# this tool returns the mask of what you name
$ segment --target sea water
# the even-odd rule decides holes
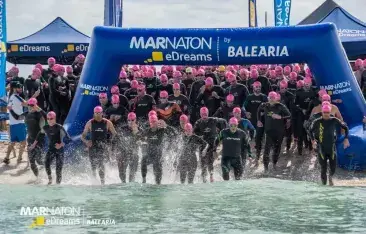
[[[354,187],[336,187],[322,186],[317,183],[297,181],[290,181],[268,178],[246,180],[187,185],[170,184],[159,186],[155,185],[134,183],[122,185],[90,186],[83,185],[75,186],[66,185],[56,186],[24,185],[0,185],[0,233],[48,233],[52,234],[71,233],[223,233],[366,233],[366,189]],[[45,225],[30,227],[36,215],[21,215],[21,207],[54,207],[72,207],[82,209],[83,216],[90,220],[109,220],[110,223],[87,223],[63,225]],[[45,220],[60,219],[74,219],[79,217],[56,214],[54,218],[51,214],[45,216]]]

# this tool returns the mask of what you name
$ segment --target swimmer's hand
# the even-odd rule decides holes
[[[343,142],[344,149],[348,148],[350,145],[348,138],[345,138]]]
[[[85,142],[85,143],[88,148],[92,147],[92,142],[88,140],[88,141]]]
[[[55,146],[56,149],[60,149],[65,146],[64,145],[63,143],[56,143]]]
[[[28,147],[29,152],[30,151],[34,149],[36,145],[36,144],[33,143],[33,144]]]
[[[257,124],[258,127],[263,127],[263,123],[260,121],[258,121]]]
[[[314,139],[312,142],[313,149],[316,149],[317,147],[317,143]]]

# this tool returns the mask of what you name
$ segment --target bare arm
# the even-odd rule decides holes
[[[86,139],[87,134],[91,131],[91,121],[88,121],[86,125],[85,126],[84,130],[81,136],[81,140],[86,144],[88,141]]]
[[[117,134],[117,133],[112,122],[108,120],[107,121],[107,125],[108,131],[112,133],[112,139],[114,139]]]

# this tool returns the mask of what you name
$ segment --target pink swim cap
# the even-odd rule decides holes
[[[303,87],[304,85],[304,81],[303,80],[299,80],[298,82],[297,80],[296,86],[298,89]]]
[[[327,92],[325,89],[320,89],[318,92],[319,97],[323,97],[322,96],[328,93]]]
[[[120,78],[127,78],[127,73],[125,71],[121,71],[119,75]]]
[[[67,66],[66,69],[66,71],[68,74],[73,73],[73,68],[71,66]]]
[[[230,118],[229,123],[231,125],[236,125],[237,127],[238,123],[238,121],[235,117],[231,117],[233,118]]]
[[[298,76],[296,72],[291,72],[290,75],[290,79],[293,80],[297,80],[297,76]]]
[[[258,78],[259,75],[258,70],[254,69],[250,71],[250,78],[254,79]]]
[[[132,70],[135,71],[139,71],[139,66],[137,65],[133,65]]]
[[[119,95],[116,95],[116,94],[112,96],[111,100],[112,104],[116,104],[120,103]]]
[[[312,82],[312,79],[310,77],[306,77],[304,80],[304,84],[310,84],[311,86]]]
[[[156,115],[153,115],[149,116],[149,121],[150,123],[154,123],[158,122],[158,117]]]
[[[249,71],[246,69],[240,69],[239,74],[242,76],[246,76],[246,78],[249,74]]]
[[[107,98],[107,93],[100,93],[99,96],[99,98]]]
[[[32,75],[34,75],[38,77],[42,76],[41,75],[41,70],[37,68],[34,68],[32,71]]]
[[[214,84],[213,79],[211,77],[207,77],[209,78],[206,78],[205,83],[206,86],[210,86]]]
[[[257,66],[255,65],[251,65],[250,68],[251,72],[253,70],[257,70]]]
[[[134,112],[130,112],[127,117],[129,119],[127,120],[132,120],[132,121],[136,119],[136,114]]]
[[[56,118],[56,113],[52,111],[50,111],[49,113],[48,111],[47,117],[48,119],[52,119]]]
[[[259,68],[263,70],[266,69],[268,69],[268,65],[264,64],[260,64],[262,65],[259,65]]]
[[[150,111],[149,111],[148,115],[149,117],[154,115],[157,116],[157,115],[156,111],[152,110]]]
[[[183,113],[180,117],[180,121],[185,122],[185,123],[188,122],[188,117],[184,114]]]
[[[112,86],[111,91],[112,94],[118,94],[119,92],[119,87],[117,86]]]
[[[168,98],[168,96],[169,96],[167,91],[163,90],[165,91],[161,91],[159,96],[161,97],[159,98]]]
[[[291,67],[289,66],[285,66],[284,69],[284,74],[286,75],[290,75],[291,71]]]
[[[330,102],[331,98],[328,94],[324,94],[323,96],[322,94],[322,101],[326,101]]]
[[[167,69],[167,71],[173,72],[174,71],[174,67],[169,65],[168,65],[166,69]]]
[[[228,94],[230,95],[227,95],[226,100],[228,102],[233,102],[234,100],[234,96],[232,94]]]
[[[54,66],[52,68],[53,71],[56,72],[61,72],[62,70],[61,66],[62,68],[62,66],[58,64],[54,64]]]
[[[131,84],[131,88],[136,89],[137,89],[138,85],[138,81],[136,80],[132,80],[130,86]]]
[[[236,80],[236,76],[234,74],[230,73],[230,75],[229,73],[227,78],[228,82],[232,83],[233,82]]]
[[[186,123],[184,126],[184,130],[188,132],[191,132],[193,129],[192,125],[190,123]]]
[[[85,56],[83,54],[79,54],[77,57],[82,61],[85,60]]]
[[[288,84],[286,80],[282,80],[280,83],[280,88],[283,88],[284,89],[288,87]]]
[[[47,62],[49,65],[53,64],[57,63],[56,62],[55,58],[51,57],[49,58],[48,58]]]
[[[276,66],[275,71],[277,73],[281,73],[282,75],[283,71],[283,68],[280,66]]]
[[[322,109],[323,114],[325,112],[326,113],[330,113],[332,108],[331,107],[330,105],[324,105],[323,104]]]
[[[140,72],[136,71],[133,73],[134,78],[142,78],[142,76]]]
[[[167,75],[163,74],[160,76],[160,81],[163,82],[167,82],[168,80],[168,79]]]
[[[145,90],[146,86],[143,84],[139,84],[137,88],[139,90]]]
[[[173,85],[173,89],[181,90],[180,89],[180,84],[178,83],[174,83]]]
[[[271,91],[268,96],[268,99],[275,100],[277,99],[277,93],[273,91]]]
[[[331,103],[328,101],[323,101],[322,104],[322,106],[327,105],[331,106]]]
[[[359,68],[363,67],[363,60],[361,59],[357,59],[355,62],[355,66],[357,66]]]
[[[176,70],[179,71],[183,71],[184,70],[184,66],[178,65],[177,67],[176,65]]]
[[[153,78],[154,76],[154,71],[152,69],[148,69],[146,72],[146,77],[149,78]]]
[[[100,106],[96,106],[94,109],[94,113],[102,113],[103,112],[103,108]]]
[[[29,104],[27,105],[37,105],[37,99],[35,98],[30,98],[27,103]]]
[[[299,73],[301,70],[300,66],[297,64],[295,66],[294,64],[293,71],[294,72]]]
[[[207,107],[201,107],[200,110],[200,114],[208,114],[209,112]]]
[[[276,71],[274,70],[270,70],[269,75],[270,73],[270,78],[275,79],[276,77]]]
[[[175,71],[173,74],[173,78],[178,78],[182,77],[182,73],[179,71]]]
[[[205,75],[205,71],[203,69],[199,69],[197,72],[197,75],[200,75],[204,76]]]
[[[236,114],[241,114],[241,109],[238,107],[236,107],[233,109],[233,113]]]
[[[41,71],[43,71],[43,66],[39,63],[38,62],[35,66],[35,68],[37,68]]]

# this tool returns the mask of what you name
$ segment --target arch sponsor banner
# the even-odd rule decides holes
[[[340,157],[343,164],[349,163],[344,155],[351,154],[355,155],[353,162],[366,167],[366,156],[361,152],[366,152],[366,143],[365,134],[358,131],[356,127],[362,125],[362,119],[366,111],[366,103],[350,66],[334,25],[328,23],[308,26],[254,28],[202,29],[128,29],[108,27],[96,27],[93,32],[88,54],[72,106],[64,126],[75,139],[82,132],[86,122],[93,116],[93,109],[98,103],[97,95],[101,92],[108,92],[115,83],[123,64],[183,65],[202,65],[257,64],[286,64],[298,62],[305,62],[309,64],[319,86],[325,88],[331,95],[333,99],[339,99],[343,101],[338,106],[345,120],[351,127],[354,134],[350,136],[351,146]],[[356,144],[359,140],[364,144]]]
[[[89,47],[89,43],[75,43],[63,44],[65,43],[57,44],[58,43],[52,44],[16,44],[12,43],[7,45],[7,54],[14,56],[36,56],[34,55],[43,56],[57,56],[57,52],[61,55],[70,55],[83,53],[83,55],[87,53]]]
[[[291,3],[291,0],[274,0],[274,8],[275,22],[275,26],[289,26],[290,24]]]

